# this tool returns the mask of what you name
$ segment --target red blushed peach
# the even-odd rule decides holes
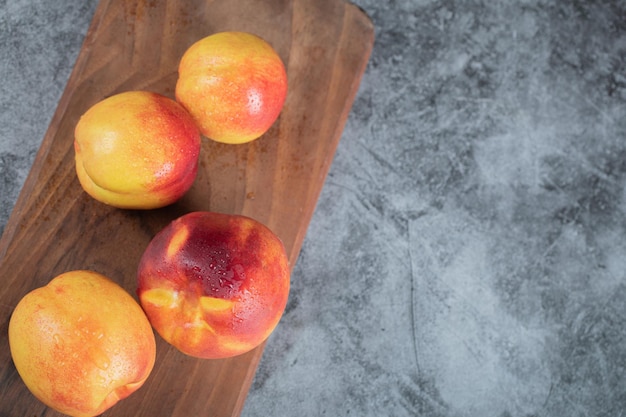
[[[141,387],[153,369],[156,352],[155,336],[148,320],[138,303],[122,287],[100,274],[90,271],[70,271],[54,278],[45,286],[34,290],[24,296],[16,306],[10,319],[8,334],[11,354],[17,371],[28,388],[37,398],[50,407],[65,414],[76,417],[89,417],[99,415]]]
[[[176,98],[190,113],[205,136],[216,141],[231,144],[239,144],[251,141],[263,135],[277,119],[285,102],[287,91],[287,77],[284,65],[278,54],[268,42],[253,34],[242,32],[220,32],[201,39],[192,45],[186,50],[179,63],[179,74],[175,91]]]
[[[223,358],[242,354],[260,345],[272,332],[281,318],[288,298],[290,277],[288,258],[281,240],[266,226],[248,217],[208,212],[193,212],[176,219],[157,234],[146,248],[138,268],[138,295],[142,306],[154,328],[166,341],[187,355],[202,358]]]
[[[81,117],[75,129],[75,159],[78,178],[85,191],[98,201],[120,208],[137,209],[151,209],[171,204],[183,196],[195,181],[200,150],[201,135],[191,116],[174,100],[158,94],[144,91],[131,91],[112,96],[97,103]]]

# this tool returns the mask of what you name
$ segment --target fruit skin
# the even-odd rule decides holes
[[[142,306],[155,330],[169,343],[185,354],[200,358],[213,359],[229,357],[245,353],[259,345],[269,336],[279,322],[287,302],[290,282],[289,262],[282,242],[268,227],[248,217],[210,212],[192,212],[176,219],[159,232],[148,245],[139,263],[137,292]]]
[[[243,32],[219,32],[199,40],[186,50],[179,63],[179,74],[175,91],[176,98],[193,116],[203,135],[218,142],[237,144],[249,142],[262,136],[277,119],[283,107],[287,92],[287,75],[283,62],[271,45],[258,36]]]
[[[193,184],[196,176],[201,143],[200,133],[191,116],[174,100],[156,93],[145,91],[128,91],[103,99],[85,112],[76,125],[74,146],[77,176],[84,190],[98,201],[120,208],[133,209],[151,209],[166,206],[181,198]]]
[[[132,296],[121,287],[106,277],[93,271],[78,270],[64,273],[51,280],[47,285],[34,290],[24,296],[13,311],[9,324],[9,344],[14,363],[19,374],[28,388],[40,401],[62,413],[77,417],[87,417],[99,415],[140,388],[151,372],[155,363],[156,347],[154,333],[142,309]]]

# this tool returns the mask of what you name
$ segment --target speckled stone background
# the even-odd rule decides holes
[[[457,417],[622,416],[626,409],[626,3],[622,1],[466,1],[356,0],[376,24],[376,44],[293,275],[293,287],[285,317],[270,339],[244,409],[243,416],[434,416]],[[5,224],[63,90],[97,1],[0,0],[0,227]]]

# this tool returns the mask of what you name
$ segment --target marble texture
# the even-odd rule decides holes
[[[377,30],[375,47],[297,263],[285,317],[269,341],[243,411],[243,416],[425,416],[460,417],[621,416],[626,408],[626,3],[617,0],[600,2],[524,0],[518,2],[397,0],[354,0],[371,17]],[[5,224],[64,87],[97,1],[0,0],[0,227]]]

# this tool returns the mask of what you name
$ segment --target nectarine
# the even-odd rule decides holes
[[[263,135],[277,119],[283,107],[287,92],[287,76],[283,61],[271,45],[263,39],[250,33],[242,32],[219,32],[206,37],[192,44],[184,53],[179,63],[179,75],[175,90],[176,99],[188,110],[205,136],[216,141],[233,144],[245,143],[256,139]]]
[[[210,212],[192,212],[176,219],[159,232],[148,245],[140,261],[138,269],[138,295],[142,306],[154,328],[166,341],[187,355],[202,358],[222,358],[242,354],[261,344],[272,332],[280,320],[288,298],[290,276],[288,259],[282,242],[268,227],[249,217]]]
[[[190,115],[174,100],[156,93],[144,91],[129,91],[109,97],[98,102],[86,111],[77,124],[75,130],[75,149],[76,171],[80,182],[85,191],[98,201],[120,208],[137,209],[151,209],[171,204],[183,196],[192,185],[196,177],[201,137],[198,129]]]
[[[73,417],[89,417],[99,415],[141,387],[153,369],[156,352],[155,336],[148,320],[138,303],[120,286],[104,276],[94,271],[68,271],[56,277],[47,284],[28,293],[19,301],[10,318],[8,334],[11,354],[17,371],[30,391],[40,400],[51,408]]]

